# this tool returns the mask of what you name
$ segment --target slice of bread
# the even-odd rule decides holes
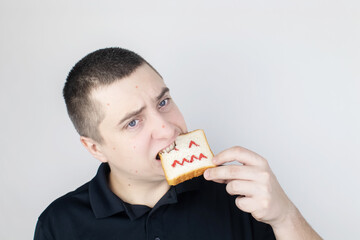
[[[204,171],[208,168],[216,166],[212,162],[213,154],[208,144],[205,134],[203,130],[196,130],[191,132],[178,136],[175,141],[175,148],[169,152],[165,153],[159,153],[163,169],[164,169],[166,179],[169,185],[176,185],[180,183],[195,177],[202,175]]]

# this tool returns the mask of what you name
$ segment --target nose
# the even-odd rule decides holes
[[[174,138],[180,133],[179,129],[166,118],[165,114],[162,114],[157,112],[153,114],[152,123],[151,122],[152,128],[152,138],[155,139],[166,139],[168,140]]]

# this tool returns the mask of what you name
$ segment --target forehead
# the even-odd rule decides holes
[[[145,64],[136,69],[131,75],[113,83],[107,86],[100,87],[94,90],[91,95],[101,106],[105,111],[105,113],[110,113],[116,115],[116,117],[120,117],[130,111],[136,110],[143,106],[148,102],[154,100],[158,96],[162,89],[166,86],[163,80],[151,67]]]

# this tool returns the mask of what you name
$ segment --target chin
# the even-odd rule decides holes
[[[165,174],[160,160],[154,160],[156,161],[154,165],[153,165],[155,170],[158,175],[165,177]]]
[[[159,168],[159,174],[164,180],[165,178],[165,174],[163,169],[162,166],[160,170]]]

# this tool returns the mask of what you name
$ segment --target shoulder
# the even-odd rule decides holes
[[[90,208],[89,191],[89,182],[80,187],[75,190],[64,195],[53,201],[40,215],[39,219],[43,224],[50,221],[54,221],[55,215],[58,220],[65,215],[68,216],[73,212],[79,207],[84,208]]]
[[[73,191],[68,193],[52,202],[41,214],[38,219],[36,226],[35,232],[34,239],[38,240],[51,239],[57,239],[68,231],[69,231],[73,222],[75,221],[79,222],[81,213],[87,212],[91,214],[92,213],[90,205],[89,196],[89,183],[87,183]]]

